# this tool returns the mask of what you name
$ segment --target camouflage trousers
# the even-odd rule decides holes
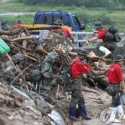
[[[56,80],[44,78],[44,79],[41,80],[39,84],[38,91],[40,93],[44,93],[48,94],[49,90],[50,92],[51,90],[54,86],[56,86],[57,83]]]
[[[83,97],[81,89],[82,85],[82,79],[78,78],[80,79],[77,79],[73,81],[71,89],[73,90],[71,90],[72,92],[72,97],[71,102],[78,103],[76,104],[80,103],[84,103],[84,97]]]
[[[84,98],[82,94],[81,88],[82,86],[82,79],[76,79],[78,80],[74,80],[72,84],[72,97],[69,107],[69,118],[70,120],[74,120],[74,117],[76,119],[80,117],[80,116],[84,118],[87,117],[88,114],[86,108]]]

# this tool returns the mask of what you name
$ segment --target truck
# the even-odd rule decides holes
[[[71,27],[73,32],[80,32],[84,30],[85,28],[85,24],[81,24],[79,20],[76,15],[73,14],[69,12],[57,11],[39,11],[35,13],[33,20],[34,20],[33,23],[34,24],[20,24],[18,25],[17,23],[17,27],[20,28],[25,28],[31,30],[38,30],[36,29],[41,30],[55,28],[60,28],[59,26],[55,25],[55,23],[57,20],[61,20],[65,26],[67,26]]]
[[[19,28],[25,28],[32,31],[32,34],[37,35],[39,35],[40,31],[43,30],[48,30],[62,28],[59,26],[55,25],[55,22],[58,20],[62,20],[62,21],[65,26],[68,26],[72,28],[72,33],[74,37],[74,41],[76,45],[74,46],[82,46],[85,40],[84,41],[86,34],[86,33],[82,31],[85,29],[85,24],[81,24],[79,20],[76,15],[73,14],[69,12],[59,11],[39,11],[35,13],[34,18],[33,24],[23,24],[19,25]]]
[[[54,25],[54,22],[57,20],[62,20],[63,24],[72,28],[73,31],[78,32],[76,31],[81,31],[85,29],[85,25],[80,23],[80,22],[76,15],[73,14],[69,12],[57,11],[40,11],[36,12],[36,13],[34,17],[34,24],[41,24]]]

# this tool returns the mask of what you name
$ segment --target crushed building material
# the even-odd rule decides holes
[[[95,71],[99,72],[100,74],[95,75],[95,77],[90,76],[83,80],[83,84],[82,93],[85,97],[86,102],[88,110],[92,117],[97,120],[102,110],[106,109],[110,105],[111,99],[110,97],[104,90],[106,86],[106,81],[103,74],[100,73],[102,71],[107,69],[108,65],[107,62],[113,61],[110,59],[105,59],[98,57],[94,58],[94,59],[88,56],[89,51],[81,50],[72,50],[73,46],[72,41],[64,38],[64,36],[59,34],[52,31],[49,32],[47,37],[42,44],[39,42],[39,38],[31,35],[29,30],[25,29],[26,30],[2,31],[0,32],[0,36],[5,40],[11,48],[11,52],[9,54],[13,60],[9,61],[2,57],[0,63],[1,70],[0,75],[0,82],[1,80],[0,89],[0,120],[3,125],[18,125],[16,124],[22,125],[26,124],[27,125],[66,125],[69,123],[68,116],[68,110],[70,99],[71,94],[70,89],[72,82],[70,79],[69,67],[74,56],[79,56],[86,61],[91,63]],[[58,60],[51,65],[50,63],[54,58],[49,59],[51,52],[56,52],[58,56]],[[49,75],[53,74],[53,78],[49,78],[49,77],[45,79],[45,74]],[[49,74],[45,73],[47,69],[51,72]],[[90,123],[85,122],[85,125],[89,125]],[[99,123],[95,125],[101,125],[99,120]],[[75,125],[79,125],[78,121]],[[105,61],[107,63],[101,63]],[[49,84],[50,81],[53,84]],[[90,121],[92,125],[93,121]],[[47,67],[42,68],[46,65]],[[42,72],[44,68],[44,73]]]

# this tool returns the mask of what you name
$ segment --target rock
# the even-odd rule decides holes
[[[25,56],[21,53],[20,52],[12,56],[13,61],[16,63],[18,63],[24,60],[25,58]]]
[[[30,99],[28,100],[32,99],[24,92],[18,89],[13,86],[10,87],[12,91],[10,92],[16,96],[19,96],[25,99]]]
[[[42,114],[46,114],[50,112],[51,110],[51,108],[46,101],[42,98],[43,99],[35,99],[36,109],[40,111]]]
[[[5,71],[5,73],[13,71],[15,68],[15,66],[13,62],[12,61],[8,61],[3,63],[2,64],[2,69],[4,73]]]
[[[123,47],[118,47],[114,50],[113,55],[114,60],[118,54],[119,55],[123,57],[124,59],[125,57],[125,46],[121,46]]]
[[[90,91],[83,91],[83,95],[85,99],[86,104],[88,112],[89,112],[89,114],[95,118],[98,117],[102,110],[104,110],[104,108],[110,105],[111,101],[111,97],[105,92],[99,89],[95,89],[95,90],[89,88],[89,90],[92,90]]]
[[[50,120],[48,119],[47,121],[43,120],[41,112],[36,109],[36,106],[34,102],[28,95],[21,91],[15,88],[13,89],[9,86],[5,85],[1,84],[3,85],[0,85],[0,125],[32,125],[43,125],[48,122],[49,124]],[[43,107],[44,109],[46,104],[46,101]],[[43,105],[42,103],[39,104]]]
[[[30,102],[27,100],[26,104],[28,105],[32,105],[30,106],[33,107],[37,110],[41,112],[41,113],[45,115],[46,114],[50,112],[53,107],[54,106],[50,104],[46,101],[45,101],[43,97],[36,93],[32,91],[29,93],[29,95],[31,98]]]

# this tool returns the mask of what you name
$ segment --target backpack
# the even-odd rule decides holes
[[[117,29],[113,27],[111,27],[107,30],[109,31],[106,33],[104,41],[107,42],[111,43],[109,42],[115,42],[116,43],[121,41],[121,38],[119,34]]]

